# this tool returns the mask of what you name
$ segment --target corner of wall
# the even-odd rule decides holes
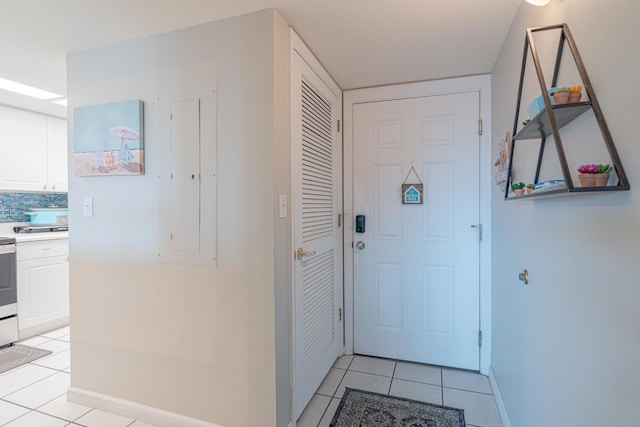
[[[492,390],[496,403],[498,410],[502,423],[502,427],[511,427],[510,421],[505,405],[502,399],[502,397],[492,366],[489,369],[489,379]]]
[[[292,253],[291,232],[291,205],[292,201],[291,186],[290,90],[289,78],[290,68],[289,56],[290,46],[290,34],[288,24],[274,8],[273,13],[273,74],[274,166],[274,220],[275,262],[275,299],[276,403],[276,426],[285,426],[292,421],[292,376],[291,353],[291,314],[292,270],[290,253]],[[287,205],[285,218],[281,217],[279,210],[279,197],[284,197]]]

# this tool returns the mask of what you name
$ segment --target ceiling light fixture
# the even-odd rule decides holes
[[[550,1],[551,0],[525,0],[529,3],[536,6],[543,6],[547,5]]]
[[[0,89],[24,95],[42,100],[58,100],[63,98],[63,96],[58,94],[54,93],[17,82],[11,80],[5,79],[0,77]]]

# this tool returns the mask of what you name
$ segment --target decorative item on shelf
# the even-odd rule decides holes
[[[525,120],[522,123],[523,127],[526,127],[531,121],[531,119],[529,118]]]
[[[571,92],[571,88],[564,86],[566,87],[561,87],[557,89],[553,92],[553,96],[555,103],[555,105],[559,105],[568,103]]]
[[[588,165],[582,165],[577,169],[579,173],[578,178],[582,187],[595,187],[595,176],[598,172],[598,166],[594,164]]]
[[[576,103],[580,101],[582,94],[582,86],[572,86],[570,90],[570,93],[568,102],[571,103]]]
[[[579,174],[578,177],[582,187],[598,187],[607,186],[610,177],[610,173],[613,167],[609,164],[603,165],[589,164],[587,165],[581,165],[578,169]]]
[[[553,179],[534,184],[535,189],[533,193],[541,193],[555,191],[559,190],[563,190],[567,188],[565,180],[557,179]]]
[[[608,182],[609,182],[610,174],[612,170],[612,166],[609,164],[605,165],[599,164],[598,167],[598,174],[595,175],[595,186],[598,187],[607,186]]]
[[[535,185],[531,183],[526,185],[527,194],[531,194],[535,189]]]
[[[543,96],[544,95],[540,95],[531,102],[527,108],[527,111],[530,117],[535,118],[545,107],[545,102]],[[551,87],[547,92],[550,97],[550,101],[552,105],[556,105],[553,97],[553,93],[559,89],[556,87]]]
[[[505,139],[500,142],[499,151],[499,158],[495,161],[494,166],[498,167],[498,171],[495,175],[495,180],[497,185],[501,185],[501,189],[504,191],[506,186],[508,167],[510,146],[511,138],[511,134],[507,130]]]
[[[522,196],[524,193],[525,184],[523,182],[519,182],[517,183],[513,183],[511,186],[513,191],[516,196]]]

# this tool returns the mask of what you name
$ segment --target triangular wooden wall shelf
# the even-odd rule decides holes
[[[511,143],[510,158],[505,195],[505,200],[523,199],[566,195],[576,193],[630,190],[629,183],[587,73],[567,24],[554,25],[527,29],[523,55],[520,80]],[[561,128],[589,110],[593,110],[596,119],[618,180],[616,185],[597,187],[583,187],[574,185],[560,134]],[[552,135],[566,187],[542,192],[534,192],[528,195],[518,196],[508,195],[511,186],[513,161],[518,141],[522,143],[532,139],[541,140],[534,181],[538,183],[546,139]],[[589,101],[558,105],[552,105],[548,89],[556,86],[565,44],[569,47]],[[527,60],[529,53],[532,57],[545,107],[521,130],[517,132]],[[553,75],[550,86],[546,84],[533,35],[537,32],[552,31],[560,30],[560,38],[556,54]]]

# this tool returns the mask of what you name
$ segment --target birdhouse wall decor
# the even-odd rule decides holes
[[[412,165],[402,185],[402,204],[423,204],[423,183],[413,165],[412,161]],[[418,182],[416,183],[409,183],[407,182],[412,173],[414,174]]]

